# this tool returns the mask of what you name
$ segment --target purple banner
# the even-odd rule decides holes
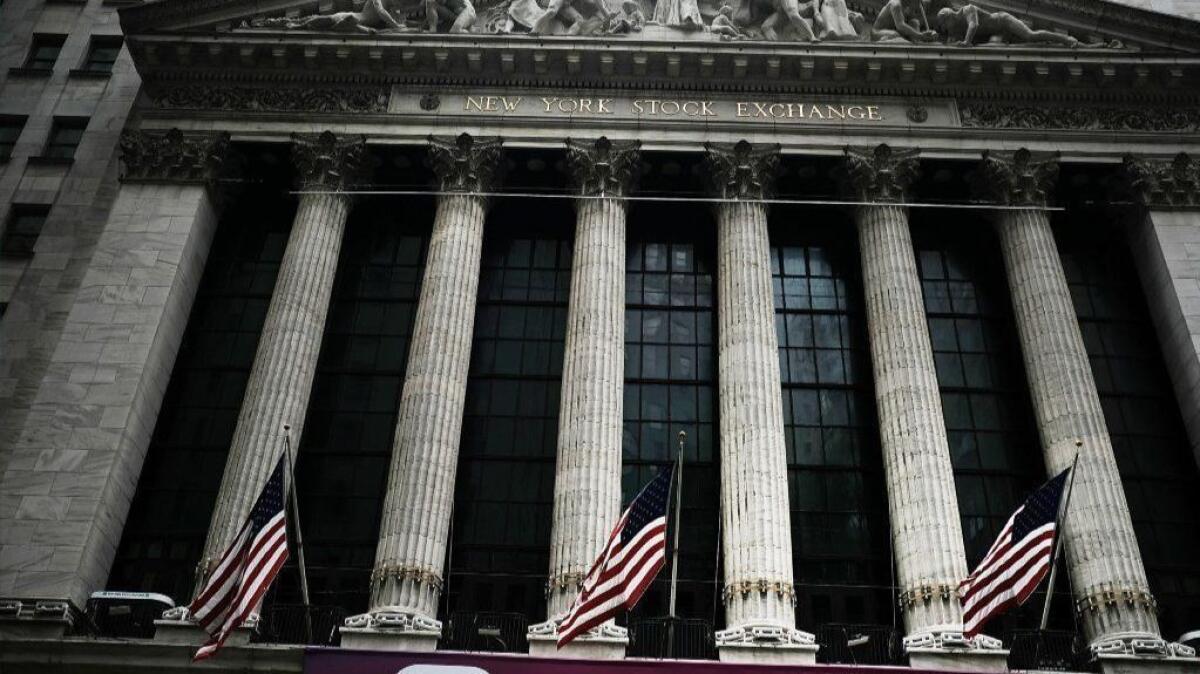
[[[306,651],[304,673],[309,674],[706,674],[730,674],[745,672],[756,674],[863,674],[868,671],[913,674],[921,674],[919,670],[903,667],[878,667],[835,665],[799,665],[793,666],[728,664],[709,661],[643,660],[635,659],[612,661],[579,660],[533,657],[526,655],[447,652],[419,653],[360,651],[330,648],[311,648]]]

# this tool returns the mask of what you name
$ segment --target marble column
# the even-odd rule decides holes
[[[718,346],[721,468],[721,504],[724,568],[724,598],[728,628],[715,634],[721,660],[745,662],[815,662],[814,636],[795,629],[793,570],[785,443],[767,222],[767,204],[778,163],[778,146],[761,147],[742,141],[734,145],[707,145],[706,163],[717,204]]]
[[[917,150],[894,150],[882,144],[874,148],[847,148],[842,173],[843,189],[861,203],[855,209],[881,443],[887,485],[897,588],[905,626],[904,646],[913,665],[935,668],[956,665],[962,656],[982,654],[972,660],[972,667],[1004,668],[1004,654],[997,641],[986,636],[968,642],[963,638],[962,612],[956,586],[968,574],[953,472],[939,390],[906,206],[907,190],[919,172]]]
[[[1011,154],[985,153],[976,181],[983,195],[1007,208],[994,211],[1022,350],[1048,473],[1052,475],[1070,467],[1078,451],[1079,458],[1072,496],[1063,527],[1065,554],[1079,620],[1094,652],[1134,652],[1151,648],[1165,651],[1131,519],[1106,423],[1047,211],[1043,210],[1058,173],[1057,157],[1036,157],[1025,149]]]
[[[1145,208],[1135,219],[1129,232],[1136,265],[1150,312],[1185,425],[1195,461],[1200,467],[1200,162],[1181,152],[1172,159],[1125,157],[1124,170],[1134,196]]]
[[[401,398],[371,588],[369,612],[348,618],[342,630],[344,647],[401,650],[434,650],[442,625],[436,618],[449,533],[480,268],[486,200],[480,193],[490,189],[500,161],[500,140],[479,141],[464,133],[454,140],[431,139],[429,159],[440,189]]]
[[[593,143],[568,141],[567,160],[577,193],[574,250],[562,378],[547,603],[547,622],[529,628],[530,653],[595,659],[623,657],[627,640],[626,630],[609,621],[579,637],[563,650],[555,649],[556,627],[574,602],[584,576],[600,553],[620,513],[623,415],[626,194],[638,176],[638,143],[613,143],[603,137]]]
[[[213,513],[198,578],[208,574],[245,521],[271,470],[284,451],[284,424],[290,425],[293,444],[301,438],[331,295],[350,199],[343,191],[358,174],[366,157],[365,141],[362,137],[339,138],[329,131],[317,136],[293,136],[292,155],[302,193],[273,291],[247,385]]]
[[[217,225],[223,189],[218,181],[233,163],[229,134],[171,131],[126,130],[120,137],[121,183],[72,299],[58,341],[47,346],[51,354],[43,379],[32,394],[22,431],[9,438],[12,450],[0,463],[0,495],[7,506],[0,509],[0,642],[9,637],[61,638],[78,618],[90,594],[105,587]]]

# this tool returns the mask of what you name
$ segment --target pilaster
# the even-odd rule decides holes
[[[1167,646],[1160,636],[1153,604],[1100,402],[1046,207],[1057,176],[1057,156],[1037,156],[1023,149],[1011,154],[985,153],[977,180],[982,194],[1003,207],[995,213],[1020,341],[1049,475],[1069,468],[1078,452],[1078,462],[1070,506],[1061,529],[1078,618],[1094,653],[1156,651],[1166,655]]]
[[[791,531],[788,502],[787,469],[767,224],[767,209],[763,200],[770,197],[778,164],[778,146],[757,147],[743,141],[731,146],[706,146],[712,193],[722,200],[716,204],[718,248],[718,347],[724,592],[728,628],[715,633],[718,652],[723,661],[812,663],[815,659],[814,636],[795,628]]]
[[[862,203],[854,210],[859,240],[879,425],[887,484],[899,600],[905,624],[904,646],[912,665],[938,669],[1004,670],[1006,651],[999,650],[999,642],[986,636],[965,640],[957,585],[968,574],[948,441],[907,212],[903,205],[910,185],[919,173],[917,149],[895,150],[884,144],[871,148],[846,148],[842,176],[844,190]]]
[[[230,155],[228,134],[185,134],[176,129],[165,132],[127,131],[121,137],[122,182],[41,384],[0,480],[0,493],[17,498],[0,519],[0,637],[22,633],[53,637],[67,630],[90,593],[105,586],[216,226],[217,208],[209,188]]]
[[[547,603],[547,622],[529,627],[530,653],[565,657],[623,657],[628,639],[624,630],[610,621],[581,636],[561,651],[555,648],[557,627],[575,600],[584,576],[602,550],[608,535],[620,515],[623,413],[626,202],[623,198],[636,181],[639,161],[638,142],[614,143],[603,137],[594,142],[567,141],[567,159],[577,193],[575,239],[562,380]]]
[[[1130,229],[1130,239],[1136,265],[1185,425],[1196,462],[1200,467],[1200,162],[1182,153],[1170,160],[1126,157],[1124,165],[1126,177],[1136,198],[1143,204],[1144,210],[1136,215]]]
[[[369,612],[348,618],[342,630],[344,647],[402,650],[434,650],[442,629],[437,617],[437,601],[443,586],[443,565],[446,555],[477,295],[486,201],[480,194],[490,190],[501,160],[499,140],[480,141],[464,133],[454,140],[431,139],[429,159],[443,194],[439,195],[400,403],[375,565],[372,575]]]

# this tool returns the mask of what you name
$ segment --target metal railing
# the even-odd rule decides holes
[[[865,624],[843,624],[831,623],[820,626],[816,634],[819,649],[817,654],[818,662],[832,664],[884,665],[904,665],[904,657],[898,632],[890,626]]]
[[[341,606],[313,605],[308,607],[292,604],[275,604],[265,608],[261,616],[256,634],[252,637],[252,641],[259,643],[314,645],[336,646],[340,641],[339,629],[346,616],[346,612]]]
[[[702,619],[690,619],[661,617],[632,620],[628,626],[630,643],[626,651],[629,657],[668,659],[717,659],[713,629],[710,622]]]
[[[526,637],[528,624],[526,616],[518,613],[492,612],[456,612],[451,614],[443,633],[440,649],[448,650],[493,652],[526,653],[528,649]]]
[[[1086,671],[1094,668],[1089,664],[1090,656],[1083,640],[1075,632],[1047,630],[1013,630],[1005,641],[1009,650],[1008,667],[1013,670]]]

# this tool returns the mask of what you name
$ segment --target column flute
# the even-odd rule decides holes
[[[499,140],[477,140],[464,133],[453,140],[431,139],[429,157],[441,193],[438,200],[401,397],[374,569],[372,573],[369,613],[348,618],[343,629],[343,646],[433,651],[442,627],[436,618],[448,539],[475,314],[487,198],[482,194],[490,190],[501,159]]]
[[[793,570],[786,455],[768,236],[766,199],[770,196],[778,163],[778,146],[756,147],[744,140],[732,146],[706,146],[708,168],[717,205],[720,441],[725,600],[728,629],[716,633],[716,641],[722,661],[815,662],[814,636],[795,629]]]
[[[1156,614],[1098,393],[1046,207],[1058,171],[1057,157],[1037,156],[1023,148],[1014,153],[985,153],[977,177],[978,192],[998,204],[1019,207],[994,212],[1021,345],[1048,473],[1053,475],[1069,467],[1081,441],[1071,507],[1064,520],[1062,533],[1078,616],[1094,651],[1133,653],[1135,640],[1139,649],[1155,648],[1165,653],[1166,643],[1161,639]]]
[[[567,158],[577,195],[574,250],[563,367],[551,542],[550,575],[547,586],[547,622],[530,628],[530,652],[553,655],[556,624],[570,608],[585,574],[600,552],[620,513],[624,367],[626,194],[637,179],[639,156],[637,142],[614,143],[603,137],[593,143],[568,141]],[[574,641],[562,653],[577,651],[589,657],[622,657],[627,640],[625,632],[610,621]]]

